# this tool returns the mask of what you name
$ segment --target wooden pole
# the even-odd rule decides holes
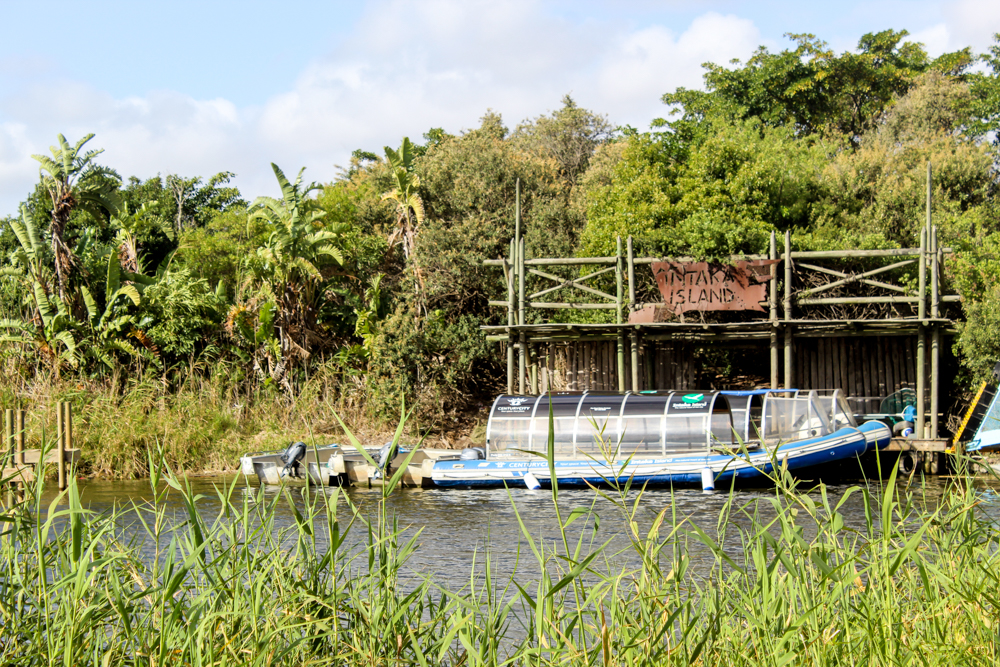
[[[518,240],[518,263],[519,267],[518,276],[519,305],[518,316],[518,324],[522,326],[525,324],[525,268],[524,261],[525,247],[524,238]],[[520,394],[525,394],[526,354],[526,336],[522,330],[519,334],[518,390]],[[519,206],[518,208],[518,222],[520,219]]]
[[[628,276],[629,304],[628,311],[630,316],[635,310],[636,297],[634,267],[635,267],[633,249],[633,241],[631,235],[627,239],[627,266]]]
[[[616,245],[616,288],[617,322],[620,326],[623,322],[623,275],[622,240],[618,235]],[[617,360],[618,392],[625,392],[626,388],[625,365],[625,337],[620,328],[617,337]]]
[[[507,358],[507,393],[512,394],[514,390],[514,359],[515,339],[512,328],[515,323],[515,282],[517,249],[515,240],[511,239],[509,250],[509,268],[507,272],[508,292],[508,325]]]
[[[66,464],[66,454],[67,444],[71,438],[71,408],[69,402],[59,402],[60,417],[61,427],[57,453],[58,487],[60,491],[65,490],[67,485]]]
[[[537,344],[531,344],[529,348],[530,354],[530,381],[531,393],[535,395],[539,393],[538,389],[539,385],[538,358]]]
[[[14,464],[15,458],[14,451],[15,433],[14,412],[11,408],[4,411],[4,425],[2,465],[0,465],[0,470]],[[8,491],[8,506],[13,506],[13,492],[11,484]]]
[[[930,236],[929,241],[931,256],[931,317],[936,320],[939,316],[939,270],[937,232],[932,223],[931,203],[932,199],[932,165],[928,161],[927,170],[926,216],[926,226]],[[930,384],[930,438],[938,438],[939,389],[940,339],[940,326],[936,322],[932,325],[931,336]]]
[[[25,428],[25,412],[22,408],[15,411],[15,422],[16,460],[17,465],[21,466],[25,465],[25,443],[26,439]]]
[[[927,230],[922,228],[920,235],[920,251],[918,287],[919,291],[918,312],[919,325],[917,335],[916,368],[916,414],[915,431],[918,438],[925,438],[925,412],[926,378],[925,374],[926,352],[925,348],[926,290],[926,260]]]
[[[792,388],[793,382],[793,363],[792,358],[793,354],[792,327],[791,323],[792,315],[792,275],[791,252],[791,232],[786,230],[785,235],[784,270],[784,301],[783,306],[785,323],[784,328],[784,385],[786,389]]]
[[[631,371],[632,391],[636,393],[640,391],[639,378],[639,336],[637,331],[632,331],[630,335],[631,351]]]
[[[771,324],[770,341],[770,385],[772,389],[777,389],[779,384],[779,360],[777,326],[777,278],[776,265],[771,265],[771,277],[769,288],[769,317]],[[772,230],[770,235],[769,254],[769,259],[773,260],[777,259],[776,242],[776,233]]]
[[[57,437],[56,441],[57,469],[61,472],[62,449],[64,440],[64,418],[63,401],[57,402]],[[45,453],[43,448],[36,471],[37,475],[43,468],[43,462],[46,458],[42,455]]]

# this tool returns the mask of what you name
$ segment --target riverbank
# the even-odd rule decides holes
[[[0,382],[0,403],[5,407],[23,407],[27,412],[28,447],[38,447],[42,439],[54,437],[58,401],[71,401],[74,412],[74,445],[82,450],[79,476],[108,479],[132,479],[148,477],[148,452],[162,450],[165,463],[177,474],[221,474],[239,471],[239,457],[251,451],[276,450],[297,439],[316,445],[345,441],[344,434],[333,413],[337,413],[365,445],[380,445],[393,437],[397,425],[367,411],[360,395],[342,391],[321,375],[314,376],[293,399],[279,391],[260,390],[250,393],[218,376],[190,374],[185,382],[167,391],[157,380],[120,378],[110,381],[65,380],[41,378],[33,382],[8,379]],[[410,420],[407,435],[410,440],[424,439],[430,446],[448,448],[468,446],[482,437],[484,418],[472,415],[448,416],[435,422]]]

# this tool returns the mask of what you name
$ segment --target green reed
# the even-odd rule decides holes
[[[494,574],[491,552],[479,555],[465,587],[450,591],[427,578],[401,577],[418,545],[419,531],[403,530],[387,510],[386,499],[398,490],[399,475],[390,477],[373,512],[362,510],[343,489],[285,488],[276,497],[243,493],[241,480],[215,490],[218,514],[207,519],[197,511],[204,499],[165,467],[159,453],[149,456],[153,500],[99,514],[87,509],[75,484],[45,507],[40,484],[29,489],[25,502],[4,510],[0,551],[0,665],[501,665],[881,665],[996,664],[1000,659],[1000,530],[967,477],[956,479],[940,497],[898,483],[893,472],[883,484],[855,486],[834,500],[823,486],[805,490],[781,468],[773,475],[774,490],[742,505],[729,494],[715,525],[695,525],[670,501],[651,522],[640,517],[651,498],[627,483],[598,489],[585,506],[567,506],[556,484],[550,491],[558,528],[556,542],[533,535],[520,515],[521,552],[538,566],[503,579]],[[852,496],[864,507],[864,524],[849,527],[842,512]],[[182,517],[167,514],[166,494],[182,499]],[[280,505],[295,521],[282,529],[275,520]],[[552,440],[543,455],[553,464]]]

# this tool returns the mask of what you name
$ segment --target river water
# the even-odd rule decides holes
[[[417,550],[408,562],[407,577],[426,577],[453,591],[469,584],[474,562],[481,565],[485,552],[489,551],[497,578],[502,582],[516,572],[518,581],[535,579],[539,570],[524,533],[554,549],[561,540],[551,493],[546,490],[469,490],[401,489],[387,499],[387,510],[408,537],[420,530]],[[599,567],[611,572],[637,563],[626,529],[627,514],[638,495],[633,491],[623,502],[605,498],[590,490],[572,490],[559,493],[560,508],[564,519],[574,507],[593,509],[570,526],[570,538],[583,537],[588,549],[607,542]],[[645,491],[632,516],[644,534],[660,512],[667,509],[661,534],[685,518],[715,536],[720,527],[728,531],[722,542],[725,550],[741,561],[741,541],[733,528],[749,525],[749,519],[732,512],[728,524],[720,526],[720,515],[729,495],[728,491],[707,495],[695,489]],[[191,489],[202,496],[198,501],[198,512],[211,524],[223,508],[217,491],[236,483],[233,499],[238,506],[246,498],[255,503],[276,501],[275,519],[278,529],[295,525],[292,504],[303,510],[302,487],[289,487],[287,496],[279,487],[262,487],[239,478],[190,478]],[[79,482],[84,505],[98,513],[150,503],[154,497],[148,481],[114,481],[92,480]],[[755,508],[765,518],[775,515],[768,502],[775,492],[767,489],[735,490],[733,499],[737,507]],[[364,515],[374,517],[381,494],[377,489],[330,490],[326,493],[345,493]],[[975,482],[985,512],[1000,520],[1000,486],[990,479]],[[933,477],[911,483],[911,489],[932,507],[943,494],[949,479]],[[862,493],[853,493],[840,509],[848,526],[863,528],[865,521]],[[704,546],[691,541],[688,552],[695,572],[706,570],[715,559]],[[180,494],[171,490],[165,501],[169,520],[184,522],[187,515]],[[126,536],[143,534],[132,510],[122,514],[121,530]],[[355,548],[364,544],[367,533],[357,521],[346,542]],[[836,504],[851,485],[826,486],[832,504]],[[338,515],[343,525],[350,521],[352,510],[342,498],[338,503]],[[141,547],[151,556],[155,547],[147,538]],[[46,491],[45,506],[55,497],[54,491]]]

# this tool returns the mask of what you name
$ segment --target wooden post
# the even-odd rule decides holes
[[[72,411],[70,402],[60,402],[59,407],[61,417],[60,421],[62,427],[58,444],[57,457],[58,487],[60,491],[65,490],[67,486],[66,451],[71,447],[72,435]]]
[[[931,255],[931,317],[936,320],[939,316],[939,273],[937,232],[932,223],[932,165],[930,160],[927,165],[926,200],[926,226]],[[938,431],[939,394],[940,328],[938,323],[934,322],[931,327],[930,391],[930,438],[938,438]]]
[[[927,255],[926,250],[928,233],[926,229],[922,229],[920,234],[919,271],[918,283],[919,287],[918,315],[919,323],[917,337],[916,366],[916,414],[915,431],[918,438],[926,438],[925,425],[925,417],[926,377],[925,371],[926,355],[925,345],[926,331],[926,263]]]
[[[64,431],[65,427],[64,422],[64,418],[63,401],[57,402],[57,424],[56,428],[57,434],[56,444],[57,465],[57,469],[61,471],[62,455],[62,451],[64,439]],[[36,475],[43,469],[43,461],[45,461],[45,452],[43,447],[40,456],[38,465],[36,469]]]
[[[512,394],[514,390],[514,358],[515,338],[513,334],[513,327],[515,323],[515,290],[516,256],[517,252],[515,239],[510,241],[509,256],[509,268],[506,273],[508,285],[508,330],[507,353],[507,393]]]
[[[6,409],[4,412],[4,435],[3,439],[4,457],[5,461],[9,460],[13,461],[14,451],[14,438],[15,428],[14,409]]]
[[[630,316],[635,311],[636,297],[634,267],[633,241],[631,235],[627,239],[627,266],[628,276],[629,302],[628,311]]]
[[[531,393],[535,395],[539,393],[538,389],[539,385],[538,382],[539,378],[538,367],[538,357],[537,344],[531,344],[529,348],[530,356],[530,385]]]
[[[776,265],[771,264],[771,277],[769,288],[769,319],[771,323],[770,340],[770,385],[772,389],[777,389],[779,384],[779,360],[777,326],[777,276]],[[773,260],[777,259],[776,242],[776,233],[772,230],[770,235],[769,254],[769,259]]]
[[[616,249],[616,280],[617,294],[616,298],[617,308],[617,322],[620,326],[623,322],[623,274],[622,239],[618,235]],[[625,392],[626,388],[625,365],[625,336],[620,327],[617,336],[617,360],[618,392]]]
[[[518,244],[518,285],[519,299],[518,324],[522,327],[525,323],[525,244],[523,239],[519,239]],[[526,337],[522,330],[519,334],[518,390],[520,394],[525,394],[526,354]],[[518,222],[520,219],[520,210],[518,206]]]
[[[784,301],[783,305],[784,315],[784,385],[786,389],[792,388],[793,382],[793,350],[791,318],[792,314],[792,273],[791,250],[791,232],[786,230],[785,235],[784,268]]]
[[[630,316],[635,310],[636,295],[635,282],[633,240],[631,235],[627,237],[627,264],[628,280],[629,300],[628,310]],[[639,392],[639,338],[637,330],[633,330],[630,335],[631,353],[631,383],[633,392]]]
[[[631,359],[632,391],[636,393],[640,391],[639,380],[639,335],[637,331],[632,331],[630,335],[631,349]]]
[[[25,412],[22,408],[15,411],[15,439],[16,445],[15,449],[16,453],[16,463],[21,466],[25,465],[25,443],[26,439],[25,428]]]

